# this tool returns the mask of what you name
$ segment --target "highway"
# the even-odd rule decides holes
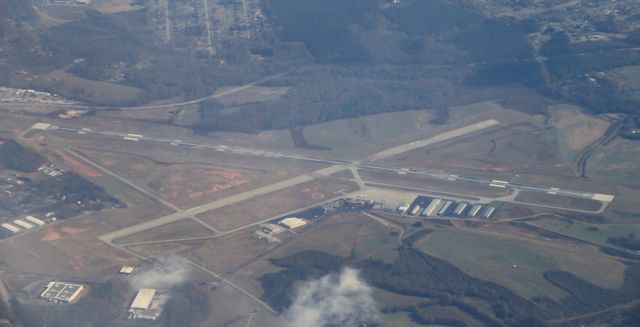
[[[417,149],[426,146],[442,142],[494,126],[498,123],[494,120],[488,120],[439,134],[427,139],[413,142],[376,153],[369,157],[369,161],[358,162],[336,159],[313,157],[304,155],[269,151],[252,148],[213,144],[194,143],[175,139],[109,131],[98,131],[86,128],[80,129],[50,125],[44,129],[50,132],[64,132],[82,135],[89,135],[118,138],[132,142],[148,142],[195,149],[206,149],[240,155],[259,156],[268,158],[296,160],[346,167],[354,167],[361,169],[424,177],[451,182],[460,181],[500,188],[506,188],[578,198],[596,200],[608,205],[615,197],[612,195],[528,184],[447,174],[440,171],[416,170],[378,165],[375,161]]]

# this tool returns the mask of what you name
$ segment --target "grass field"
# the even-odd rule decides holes
[[[412,189],[416,189],[415,193],[420,193],[419,189],[425,191],[421,193],[426,193],[430,191],[437,193],[448,193],[465,195],[473,199],[473,195],[477,196],[494,197],[507,195],[509,191],[505,189],[479,185],[477,184],[461,181],[457,181],[453,182],[449,181],[405,175],[401,175],[394,173],[390,173],[374,171],[366,171],[362,170],[360,173],[361,177],[368,183],[378,183],[392,185],[403,186]]]
[[[390,233],[394,231],[360,213],[340,213],[319,221],[311,230],[297,236],[265,257],[253,263],[231,277],[233,281],[259,295],[263,292],[262,287],[258,279],[266,273],[277,271],[281,269],[269,263],[268,258],[282,258],[303,251],[319,251],[342,257],[348,257],[353,254],[360,259],[372,258],[392,262],[396,256],[395,249],[398,245],[398,236]],[[388,300],[385,304],[390,305],[404,296],[394,294],[377,289],[376,293]],[[233,247],[238,246],[233,243],[226,246]],[[236,252],[244,250],[230,250],[230,252]],[[402,300],[413,302],[411,298]],[[241,249],[246,247],[241,245]]]
[[[183,219],[172,223],[164,225],[145,231],[114,240],[114,244],[163,240],[179,238],[184,238],[205,236],[212,235],[212,232],[194,220],[190,219]]]
[[[396,313],[388,313],[381,316],[380,322],[381,326],[396,327],[420,327],[424,325],[413,322],[408,313],[402,312],[398,312]]]
[[[628,184],[640,185],[640,174],[637,173],[640,171],[640,142],[623,139],[618,138],[611,143],[598,149],[593,156],[589,159],[586,170],[588,175],[593,178],[618,182]]]
[[[97,162],[114,172],[179,207],[188,208],[265,185],[291,176],[294,171],[284,170],[275,171],[268,169],[234,168],[226,165],[222,166],[205,164],[206,160],[196,160],[201,163],[182,164],[177,157],[175,162],[167,162],[149,157],[139,155],[110,152],[88,152]]]
[[[423,136],[427,135],[434,125],[428,123],[435,117],[432,111],[406,111],[373,115],[350,119],[339,120],[307,126],[304,130],[304,134],[309,144],[331,148],[331,154],[349,157],[363,157],[374,152],[388,148],[399,144],[408,143]]]
[[[640,99],[640,66],[628,66],[622,67],[609,71],[609,74],[615,77],[622,85],[623,94],[626,94],[629,98],[636,99]]]
[[[519,202],[560,208],[580,210],[591,211],[596,211],[601,208],[601,202],[595,200],[555,195],[544,193],[526,191],[522,191],[516,196],[515,200]]]
[[[420,249],[449,261],[474,276],[506,286],[521,295],[529,298],[544,295],[554,298],[559,298],[565,295],[564,291],[546,281],[543,276],[544,271],[560,270],[569,272],[598,286],[609,288],[616,288],[622,285],[624,273],[626,266],[619,262],[605,255],[596,252],[578,251],[561,247],[544,246],[540,243],[527,242],[514,239],[503,238],[466,232],[455,232],[438,230],[421,240],[417,245]]]
[[[582,113],[579,107],[571,105],[553,105],[548,108],[551,115],[550,123],[554,128],[548,132],[548,137],[553,138],[550,142],[555,143],[553,139],[557,139],[558,151],[559,156],[566,161],[573,161],[579,151],[587,147],[601,137],[609,126],[609,122],[599,118]]]
[[[214,210],[198,215],[199,218],[218,229],[225,230],[236,228],[244,225],[276,216],[339,196],[342,194],[355,191],[357,187],[355,183],[331,180],[316,180],[297,185],[292,187],[238,203],[234,205]]]
[[[104,276],[111,275],[117,271],[122,264],[132,263],[133,258],[120,251],[96,240],[101,223],[91,216],[76,218],[53,225],[47,225],[42,228],[4,241],[0,247],[0,270],[7,270],[18,271],[25,274],[45,271],[52,276],[58,275],[69,276]]]
[[[63,96],[79,98],[83,100],[95,103],[110,104],[126,103],[133,100],[142,94],[142,90],[134,87],[126,86],[108,82],[90,80],[72,75],[61,71],[54,71],[43,76],[44,79],[51,80],[55,80],[60,87],[59,94]]]
[[[550,174],[573,175],[574,159],[579,152],[602,136],[610,123],[599,118],[583,114],[578,107],[566,105],[549,106],[550,119],[546,120],[540,115],[530,115],[506,109],[492,102],[487,102],[451,109],[451,121],[461,121],[470,117],[484,117],[498,119],[504,126],[466,137],[463,137],[406,153],[386,160],[385,164],[398,167],[406,167],[420,169],[443,169],[449,171],[460,169],[480,171],[489,173],[528,172],[539,174]]]
[[[276,100],[280,98],[288,92],[289,87],[268,87],[254,86],[242,91],[218,97],[216,100],[226,106],[235,106],[245,104],[256,103]],[[222,94],[230,89],[234,89],[236,87],[222,87],[217,89],[216,90],[216,94]]]
[[[583,240],[604,246],[613,247],[617,246],[607,243],[607,238],[612,237],[617,237],[626,236],[632,233],[640,236],[640,224],[590,224],[567,219],[562,219],[551,216],[540,218],[528,223],[536,226],[571,237]]]

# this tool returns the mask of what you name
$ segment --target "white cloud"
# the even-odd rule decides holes
[[[182,259],[175,257],[158,258],[158,264],[164,268],[163,270],[157,269],[148,270],[143,272],[137,273],[131,278],[131,285],[133,289],[148,288],[155,288],[168,289],[183,283],[187,278],[190,271],[190,266],[185,263]]]
[[[347,267],[339,274],[331,274],[318,279],[305,282],[297,288],[296,296],[291,306],[283,315],[284,319],[290,322],[291,326],[297,327],[354,326],[361,326],[365,323],[370,323],[378,320],[378,313],[377,306],[371,294],[372,290],[360,277],[358,271]]]

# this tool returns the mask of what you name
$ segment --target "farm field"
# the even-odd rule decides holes
[[[571,237],[589,242],[603,246],[612,247],[617,246],[607,242],[607,238],[612,237],[625,237],[631,234],[640,235],[640,224],[592,224],[576,221],[562,217],[552,216],[544,216],[527,223],[536,226]]]
[[[619,81],[622,85],[623,94],[632,99],[640,99],[640,66],[625,66],[607,72]]]
[[[585,280],[601,287],[613,289],[621,287],[626,266],[612,258],[588,247],[582,248],[568,249],[561,246],[554,246],[486,235],[446,230],[436,230],[420,241],[416,246],[426,252],[449,261],[473,276],[497,283],[511,289],[522,296],[529,298],[537,296],[547,296],[558,299],[565,295],[564,291],[545,280],[543,276],[544,272],[557,270],[568,271]]]

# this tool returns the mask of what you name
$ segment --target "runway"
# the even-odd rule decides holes
[[[147,142],[194,149],[204,149],[241,155],[279,159],[296,160],[330,165],[335,166],[352,167],[365,170],[382,171],[399,174],[417,176],[452,182],[460,181],[500,188],[509,188],[540,193],[599,201],[606,205],[615,199],[613,195],[579,191],[575,190],[498,180],[447,174],[440,171],[416,170],[378,165],[374,162],[379,160],[458,137],[494,126],[499,123],[494,120],[488,120],[436,135],[430,138],[403,145],[379,152],[369,157],[369,161],[352,161],[308,156],[304,155],[269,151],[259,149],[215,144],[194,143],[177,139],[147,136],[136,134],[107,131],[99,131],[86,128],[76,129],[78,128],[63,127],[41,123],[36,124],[31,129],[42,130],[49,132],[62,132],[122,139],[131,142]]]

